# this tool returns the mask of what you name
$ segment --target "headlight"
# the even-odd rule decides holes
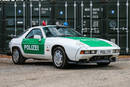
[[[114,48],[113,53],[120,53],[120,50],[119,49],[115,49]]]
[[[96,54],[97,52],[97,50],[81,50],[80,54]]]

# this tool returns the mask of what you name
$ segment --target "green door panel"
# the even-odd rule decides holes
[[[22,44],[22,48],[24,52],[24,53],[33,54],[44,54],[44,49],[45,39],[41,39],[41,41],[38,40],[40,39],[23,39]]]

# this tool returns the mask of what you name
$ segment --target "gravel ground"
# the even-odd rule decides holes
[[[45,61],[39,61],[27,62],[26,64],[22,65],[14,65],[11,60],[12,59],[4,58],[0,58],[0,87],[130,87],[130,59],[123,58],[118,61],[115,63],[109,64],[111,65],[107,67],[103,67],[92,64],[76,65],[72,65],[67,69],[62,70],[58,69],[55,68],[51,62]]]

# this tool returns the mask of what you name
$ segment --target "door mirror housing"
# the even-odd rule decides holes
[[[34,35],[34,39],[39,39],[40,42],[41,40],[41,36],[39,35]]]

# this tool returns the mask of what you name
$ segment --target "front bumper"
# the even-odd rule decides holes
[[[89,59],[90,60],[86,59],[80,59],[79,62],[86,63],[104,63],[115,62],[117,58],[118,57],[113,57],[109,55],[110,56],[94,56]]]
[[[83,48],[79,49],[76,55],[76,59],[74,60],[78,61],[85,60],[91,62],[103,62],[104,61],[115,62],[119,55],[119,53],[114,53],[112,52],[103,54],[99,52],[102,50],[111,50],[112,51],[113,49],[117,49],[115,48],[107,48],[103,47],[105,48],[91,48],[87,49]],[[81,50],[97,50],[97,53],[95,54],[80,54]]]

